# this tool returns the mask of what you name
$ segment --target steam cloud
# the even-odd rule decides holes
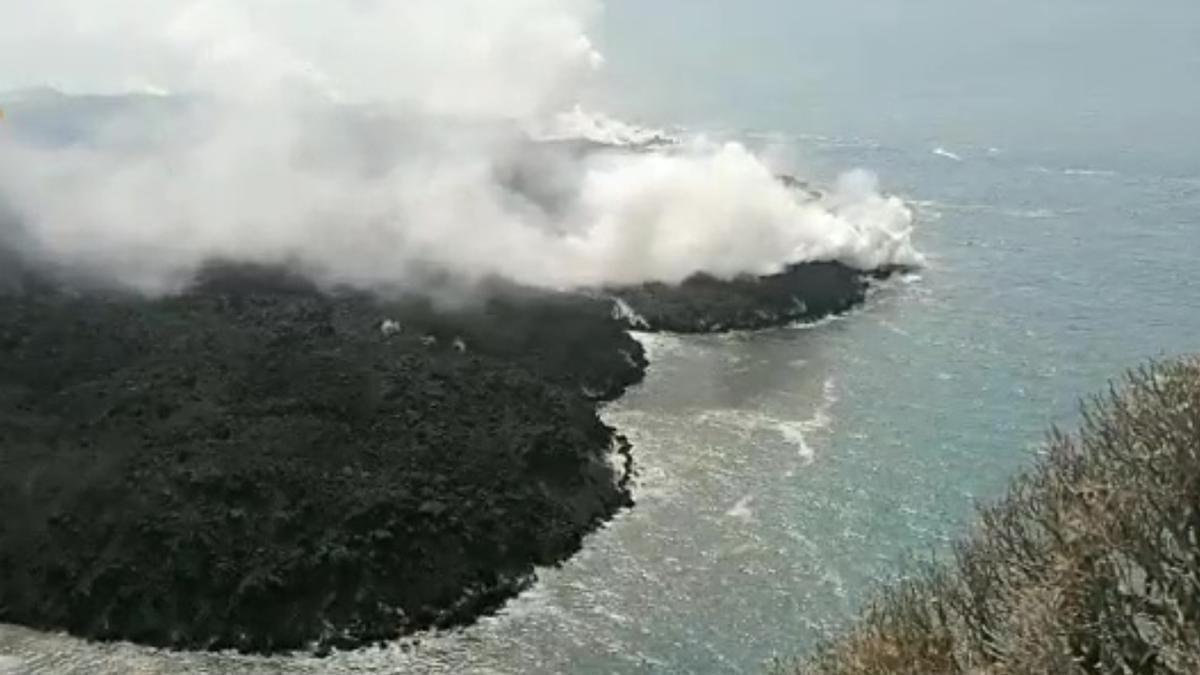
[[[577,108],[581,89],[604,61],[585,33],[600,7],[590,0],[121,0],[99,3],[82,0],[0,0],[0,77],[22,76],[3,85],[41,87],[7,97],[8,120],[0,124],[0,235],[33,255],[152,292],[174,289],[208,258],[297,262],[330,279],[364,285],[416,285],[429,269],[474,279],[496,275],[527,284],[556,288],[654,280],[677,282],[700,270],[721,276],[774,272],[790,262],[836,259],[861,268],[921,262],[909,241],[913,214],[900,199],[880,195],[871,175],[850,173],[827,195],[817,198],[780,182],[769,165],[742,145],[687,138],[665,143],[662,135]]]

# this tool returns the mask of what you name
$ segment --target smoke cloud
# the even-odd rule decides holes
[[[721,276],[775,272],[790,262],[837,259],[860,268],[921,263],[909,240],[913,214],[899,198],[882,196],[868,174],[848,174],[828,194],[817,196],[779,181],[769,164],[740,144],[674,137],[587,112],[576,106],[583,88],[604,62],[586,33],[601,6],[589,0],[119,0],[111,2],[0,0],[0,86],[21,90],[0,99],[8,114],[0,130],[0,236],[31,255],[153,293],[178,288],[208,258],[297,263],[330,280],[366,285],[419,285],[432,270],[469,280],[494,276],[554,288],[656,280],[674,282],[701,271]]]

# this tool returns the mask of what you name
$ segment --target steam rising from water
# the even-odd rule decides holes
[[[432,269],[468,279],[497,275],[538,286],[559,287],[654,280],[678,281],[700,270],[722,276],[773,272],[790,262],[834,258],[862,268],[921,262],[908,240],[913,215],[901,200],[880,196],[872,176],[850,173],[828,196],[816,197],[778,182],[773,168],[742,145],[668,136],[587,112],[576,105],[583,88],[603,62],[585,33],[599,6],[587,0],[341,0],[319,3],[276,0],[125,0],[111,2],[0,0],[0,15],[22,19],[0,22],[0,73],[24,73],[29,80],[4,83],[119,95],[107,97],[67,96],[43,89],[8,98],[9,120],[0,124],[0,206],[12,222],[0,235],[38,256],[151,291],[171,290],[209,257],[295,262],[331,279],[360,284],[419,284]]]

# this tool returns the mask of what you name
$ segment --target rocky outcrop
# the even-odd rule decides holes
[[[630,320],[631,327],[642,330],[684,333],[701,333],[761,329],[803,322],[812,322],[847,310],[863,302],[872,276],[836,262],[796,264],[775,275],[724,280],[701,274],[692,277],[677,286],[658,283],[609,290],[622,304],[621,314]]]
[[[182,296],[157,300],[51,292],[0,296],[0,621],[179,648],[234,648],[257,651],[355,645],[426,628],[468,622],[499,605],[528,582],[535,565],[555,565],[579,549],[583,535],[630,503],[628,445],[597,418],[593,398],[612,398],[641,377],[644,360],[640,346],[607,317],[607,302],[511,296],[468,311],[441,314],[419,301],[385,303],[357,293],[322,294],[302,280],[271,271],[226,268]]]

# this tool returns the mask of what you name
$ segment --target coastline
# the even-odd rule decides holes
[[[4,392],[31,404],[33,417],[59,416],[39,431],[37,419],[4,419],[3,438],[30,448],[8,459],[4,530],[0,567],[6,578],[0,620],[102,640],[118,639],[177,649],[233,649],[261,653],[354,648],[425,630],[463,625],[496,610],[533,581],[536,567],[557,565],[578,552],[584,537],[633,502],[628,489],[634,463],[628,441],[597,418],[597,407],[641,380],[648,361],[607,297],[508,290],[479,305],[449,311],[423,299],[384,300],[351,291],[324,293],[299,277],[264,267],[215,266],[182,296],[152,300],[39,292],[5,296],[6,325],[31,327],[19,340],[6,335],[5,383],[50,381],[42,391]],[[669,317],[681,305],[709,319],[697,329],[735,328],[747,302],[804,295],[805,265],[756,285],[706,282],[625,297],[640,316]],[[811,321],[862,302],[866,274],[837,272],[830,278],[847,280],[840,303],[813,298]],[[30,356],[29,344],[57,349],[62,373]],[[81,453],[77,441],[85,436],[111,439]],[[776,325],[795,322],[800,304],[778,316]],[[75,437],[55,431],[67,419],[79,427]],[[121,389],[130,382],[146,385],[131,394]],[[37,335],[36,325],[61,328]],[[38,489],[16,489],[32,480]]]

